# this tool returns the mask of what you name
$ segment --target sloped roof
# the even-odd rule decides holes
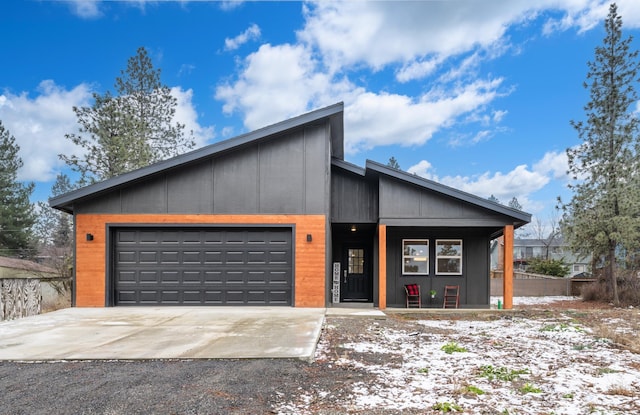
[[[511,217],[515,219],[515,227],[523,226],[531,221],[531,214],[492,201],[442,184],[401,170],[395,169],[374,161],[366,160],[366,170],[387,175],[402,181],[407,182],[431,191],[466,202],[479,207],[493,211],[497,213]]]
[[[51,274],[56,273],[56,270],[54,269],[38,263],[26,260],[14,258],[4,257],[0,256],[0,267],[26,271],[43,273],[47,273]]]
[[[74,203],[140,180],[159,173],[178,167],[197,162],[203,159],[248,145],[299,127],[323,120],[328,119],[331,124],[332,156],[343,159],[343,111],[345,105],[341,102],[333,105],[316,110],[230,139],[206,146],[190,152],[105,180],[50,199],[49,203],[50,207],[72,214]]]
[[[489,210],[514,219],[514,225],[516,228],[524,225],[531,221],[531,214],[492,201],[442,184],[398,169],[395,169],[374,161],[367,160],[365,168],[349,163],[343,160],[333,159],[332,164],[337,167],[363,177],[373,174],[382,174],[436,193],[463,201],[481,208]]]

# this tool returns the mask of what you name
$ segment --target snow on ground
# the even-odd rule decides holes
[[[568,317],[534,319],[505,315],[495,320],[436,320],[425,318],[409,326],[413,331],[386,328],[384,322],[362,320],[368,327],[363,340],[340,345],[345,350],[332,364],[344,367],[363,370],[371,374],[367,381],[352,384],[348,399],[337,404],[350,413],[365,413],[375,410],[396,410],[417,413],[442,413],[446,407],[468,414],[549,414],[578,415],[594,413],[603,415],[624,414],[640,414],[640,355],[616,348],[607,340],[595,337],[588,328],[579,325]],[[290,402],[283,413],[311,413],[307,402],[326,398],[327,391],[306,391],[299,402]],[[335,354],[329,355],[328,346],[321,341],[317,357],[321,360],[336,359]]]
[[[579,299],[579,297],[565,296],[543,296],[539,297],[513,297],[513,306],[522,305],[533,305],[548,304],[563,301],[574,301]],[[490,302],[492,308],[497,308],[498,301],[503,302],[503,296],[492,296]]]

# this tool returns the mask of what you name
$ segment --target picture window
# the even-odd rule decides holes
[[[428,275],[429,271],[429,241],[425,239],[405,239],[403,242],[403,274],[410,275]]]
[[[449,275],[458,275],[462,274],[462,240],[458,239],[453,240],[436,240],[436,274]]]

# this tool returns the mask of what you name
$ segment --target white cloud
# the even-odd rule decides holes
[[[264,44],[255,52],[249,55],[244,61],[244,66],[236,82],[219,85],[215,95],[216,99],[224,101],[223,111],[228,114],[238,110],[244,114],[244,123],[247,128],[254,129],[297,115],[318,105],[319,102],[326,103],[324,96],[329,95],[338,96],[327,91],[331,89],[340,89],[340,83],[332,84],[328,76],[317,69],[317,64],[313,59],[307,48],[302,45],[293,45],[287,44],[276,46]]]
[[[463,1],[452,4],[445,2],[404,2],[400,8],[396,2],[315,2],[305,7],[306,26],[299,34],[300,40],[319,48],[328,66],[334,70],[347,66],[363,63],[374,69],[379,69],[386,65],[398,62],[411,71],[403,70],[398,73],[400,79],[404,81],[410,78],[409,72],[414,71],[413,76],[428,73],[429,66],[421,64],[429,61],[428,57],[437,55],[439,60],[476,50],[503,46],[503,37],[510,26],[536,17],[535,9],[540,2],[531,3],[526,1],[501,0],[489,2]]]
[[[396,72],[396,79],[400,82],[407,82],[415,79],[419,79],[431,74],[437,70],[438,65],[442,63],[442,59],[436,57],[429,59],[419,59],[415,61],[412,61],[404,65],[401,69]]]
[[[492,195],[496,197],[503,203],[508,203],[514,196],[526,210],[538,211],[542,208],[541,203],[530,201],[529,196],[533,193],[541,189],[549,183],[550,179],[544,171],[531,170],[525,165],[520,165],[505,174],[501,172],[486,172],[482,174],[473,176],[448,176],[440,177],[435,174],[433,167],[428,161],[423,160],[406,170],[423,177],[466,192],[487,198]]]
[[[97,18],[102,16],[102,12],[99,7],[102,0],[68,0],[69,4],[73,13],[82,18],[88,19],[93,18]]]
[[[420,146],[427,142],[435,132],[454,123],[457,118],[490,102],[497,96],[502,79],[495,79],[486,81],[479,80],[473,83],[456,88],[446,93],[440,90],[430,91],[416,100],[404,95],[366,92],[358,93],[353,101],[347,102],[345,113],[345,150],[350,153],[385,145]]]
[[[415,174],[421,177],[431,180],[437,180],[437,176],[431,171],[433,167],[431,163],[425,160],[422,160],[415,165],[410,167],[407,171],[408,173]]]
[[[38,97],[32,98],[26,93],[16,95],[6,92],[0,96],[0,116],[5,126],[15,138],[20,148],[20,156],[24,164],[19,174],[19,180],[34,181],[46,181],[54,179],[57,169],[64,164],[58,158],[58,154],[72,154],[76,151],[75,147],[69,140],[65,139],[65,134],[77,131],[77,121],[71,107],[88,105],[91,95],[89,85],[81,84],[70,90],[66,90],[50,80],[40,82],[38,89]]]
[[[514,26],[545,18],[543,12],[549,12],[553,16],[572,16],[589,11],[596,14],[603,2],[584,0],[543,0],[533,3],[523,0],[498,0],[491,2],[459,1],[455,6],[441,2],[406,2],[400,8],[394,2],[313,2],[304,4],[305,25],[297,34],[299,43],[276,45],[265,44],[240,62],[237,78],[218,85],[215,98],[224,102],[223,111],[228,114],[234,112],[242,114],[246,128],[254,129],[321,106],[341,101],[345,102],[346,151],[350,153],[379,146],[398,144],[408,146],[424,145],[434,133],[457,123],[480,123],[482,130],[454,140],[460,144],[472,144],[489,139],[499,130],[494,126],[502,121],[507,112],[490,106],[496,98],[509,94],[513,89],[499,77],[476,74],[482,61],[500,56],[511,48],[507,30]],[[397,82],[406,82],[437,73],[447,64],[447,69],[430,83],[431,90],[414,95],[394,92],[393,84],[378,92],[350,80],[351,75],[358,80],[363,71],[376,71],[393,64]],[[235,39],[228,39],[230,48],[245,40],[245,32]]]
[[[609,11],[611,1],[607,0],[568,0],[559,3],[558,7],[565,13],[559,18],[551,18],[547,20],[543,28],[543,33],[549,34],[555,31],[577,28],[579,32],[585,32],[592,29],[597,26],[601,26]],[[636,0],[619,0],[615,2],[618,8],[618,15],[622,16],[623,24],[623,28],[636,28],[640,27],[640,3]]]
[[[25,92],[16,95],[9,92],[0,95],[0,119],[13,136],[20,147],[19,154],[24,164],[19,173],[19,180],[27,181],[46,182],[52,180],[65,165],[59,158],[59,154],[71,155],[78,154],[81,150],[65,138],[65,134],[77,133],[78,129],[77,117],[71,108],[92,105],[91,87],[85,83],[68,90],[50,80],[40,82],[37,91],[37,96],[32,97]],[[172,93],[178,100],[175,117],[178,122],[185,124],[187,130],[193,130],[196,141],[199,147],[215,136],[213,127],[200,126],[197,121],[197,113],[193,107],[191,90],[184,91],[180,88],[172,88]]]
[[[198,115],[192,101],[193,97],[193,91],[189,89],[185,91],[180,87],[171,87],[171,93],[177,100],[177,105],[175,113],[174,120],[185,125],[185,131],[193,131],[196,147],[200,147],[206,145],[209,141],[215,137],[215,131],[213,126],[202,126],[199,124],[197,119]]]
[[[566,152],[552,152],[546,152],[542,159],[533,165],[534,170],[544,175],[550,174],[555,179],[564,180],[568,179],[567,171],[568,167],[568,160]]]
[[[259,39],[261,32],[260,28],[256,24],[252,24],[250,27],[240,34],[233,38],[225,38],[225,50],[229,51],[237,49],[244,44],[251,40]]]
[[[405,146],[423,145],[437,131],[454,123],[458,117],[481,109],[501,94],[502,79],[475,80],[465,84],[461,83],[455,86],[437,87],[415,98],[405,95],[381,92],[376,93],[357,86],[345,78],[339,78],[322,71],[322,67],[306,46],[285,44],[277,46],[265,44],[245,59],[237,80],[217,86],[215,98],[224,101],[223,110],[227,114],[237,111],[244,114],[244,124],[249,129],[258,128],[320,106],[332,104],[339,101],[345,102],[345,146],[348,154],[378,146],[398,144]]]

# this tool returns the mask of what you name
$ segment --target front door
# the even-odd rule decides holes
[[[372,277],[370,271],[370,261],[368,249],[362,246],[345,247],[343,266],[343,272],[341,280],[341,301],[348,302],[370,302],[373,300],[372,295]]]

